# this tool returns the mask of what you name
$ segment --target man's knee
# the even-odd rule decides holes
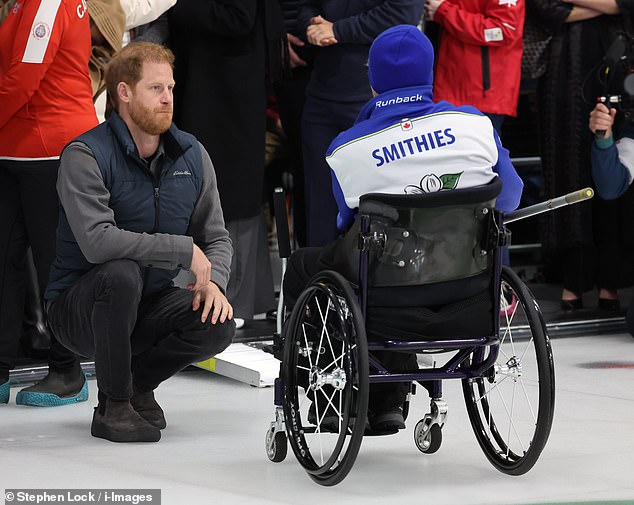
[[[99,287],[101,291],[109,294],[113,292],[125,292],[129,294],[134,294],[140,300],[143,287],[143,281],[141,269],[137,262],[127,259],[119,259],[106,262],[99,266],[98,278],[100,279]]]
[[[218,322],[214,325],[206,324],[204,330],[196,332],[199,339],[200,355],[199,361],[207,359],[223,351],[231,344],[235,334],[236,328],[233,320],[227,320],[223,323]]]

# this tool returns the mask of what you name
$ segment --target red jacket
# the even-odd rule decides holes
[[[456,105],[471,105],[486,113],[501,114],[515,116],[519,92],[521,75],[522,41],[525,7],[524,0],[446,0],[438,7],[433,20],[443,27],[435,77],[434,96],[436,100],[445,100]]]
[[[97,125],[88,70],[91,47],[90,27],[85,0],[18,0],[6,20],[0,27],[0,159],[53,159],[59,157],[62,149],[73,138]]]

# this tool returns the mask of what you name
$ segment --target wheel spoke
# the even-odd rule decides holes
[[[330,296],[328,299],[328,304],[326,310],[326,315],[325,317],[318,299],[316,302],[322,324],[322,329],[320,335],[319,344],[317,350],[318,351],[315,366],[317,366],[319,359],[320,355],[319,351],[322,347],[324,334],[328,337],[328,341],[332,352],[332,346],[329,335],[327,333],[327,328],[326,321],[331,302]]]
[[[533,408],[532,404],[525,387],[524,385],[524,381],[522,380],[521,379],[520,384],[521,388],[532,416],[535,423],[537,423],[537,417]]]
[[[516,383],[514,383],[513,386],[513,393],[511,397],[511,406],[509,416],[509,420],[511,420],[513,415],[515,404],[515,391]],[[506,446],[507,446],[506,453],[507,459],[509,455],[510,447],[511,430],[512,420],[509,424],[507,435],[507,439]],[[521,440],[520,443],[521,445]]]
[[[304,340],[304,343],[306,347],[306,351],[309,363],[309,366],[311,370],[313,366],[311,354],[309,348],[310,350],[306,333],[306,329],[304,324],[302,324],[302,332]]]
[[[511,426],[519,442],[523,452],[525,452],[523,445],[516,428],[511,415],[502,394],[499,388],[497,391],[501,401],[510,423],[509,429],[509,433]],[[510,439],[510,434],[507,440],[507,457],[508,455],[508,451]],[[513,396],[514,399],[514,393]]]
[[[476,404],[477,403],[481,402],[485,397],[489,398],[490,392],[499,387],[499,385],[503,383],[505,380],[509,378],[509,376],[505,375],[500,380],[495,382],[493,386],[487,380],[486,382],[488,386],[489,390],[488,388],[485,393],[476,398],[475,399]]]
[[[531,333],[531,337],[527,343],[525,348],[522,354],[519,358],[519,361],[522,362],[528,350],[534,347],[533,342],[533,337]]]
[[[343,360],[346,354],[345,346],[344,344],[341,354],[335,357],[333,353],[333,360],[320,370],[322,370],[322,372],[326,372],[332,367],[334,367],[338,366],[343,369]],[[341,363],[338,362],[338,360],[341,360]]]
[[[498,351],[499,355],[501,354],[507,362],[510,358],[510,355],[507,354],[503,348],[502,345],[500,345]]]

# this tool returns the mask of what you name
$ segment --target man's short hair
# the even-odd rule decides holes
[[[117,89],[118,83],[123,82],[134,88],[142,77],[143,65],[145,62],[156,63],[168,63],[173,70],[175,57],[171,50],[164,46],[158,44],[142,41],[131,43],[115,54],[106,67],[105,72],[105,76],[106,88],[115,110],[118,110],[118,98]]]

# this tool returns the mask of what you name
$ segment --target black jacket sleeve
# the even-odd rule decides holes
[[[526,0],[526,6],[527,16],[531,17],[536,25],[553,32],[557,32],[563,26],[573,7],[573,4],[563,2],[559,0]]]
[[[338,20],[334,24],[334,33],[338,43],[352,43],[371,44],[377,36],[388,28],[400,24],[409,24],[416,25],[420,21],[424,4],[424,0],[386,0],[379,5],[359,14]]]
[[[634,14],[634,0],[616,0],[616,2],[619,8],[622,13],[626,13],[631,15]]]
[[[197,31],[204,35],[231,37],[249,35],[255,26],[258,0],[179,0],[170,13],[170,18],[175,21],[181,26],[187,26],[192,30]]]

